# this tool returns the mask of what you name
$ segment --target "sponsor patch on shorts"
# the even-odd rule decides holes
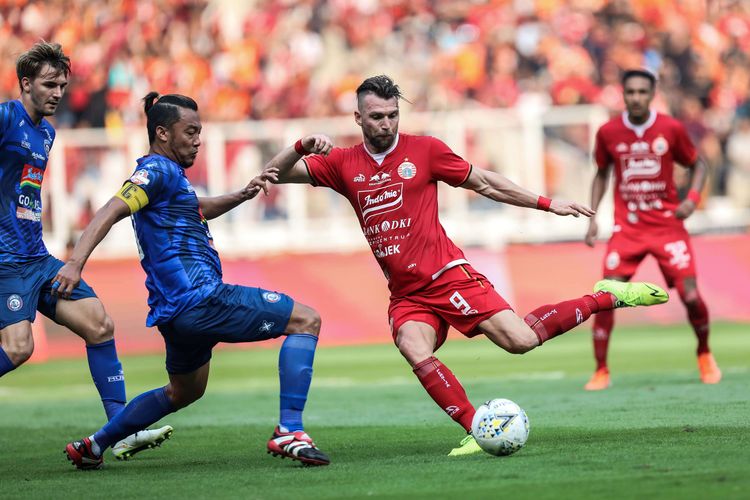
[[[23,306],[23,299],[17,294],[13,294],[8,297],[7,302],[7,306],[10,311],[16,312],[20,310]]]

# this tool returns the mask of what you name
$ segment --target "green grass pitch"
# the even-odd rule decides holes
[[[612,389],[593,394],[581,390],[593,367],[589,329],[582,328],[522,357],[505,353],[485,339],[449,341],[437,354],[458,375],[475,405],[495,397],[511,398],[527,410],[532,430],[526,447],[512,457],[496,458],[485,454],[455,458],[445,455],[463,437],[461,429],[432,403],[393,345],[326,348],[318,351],[313,384],[305,415],[306,428],[332,460],[330,467],[310,468],[265,454],[265,445],[278,415],[277,349],[221,350],[215,353],[207,395],[192,406],[163,420],[176,428],[173,437],[160,449],[144,452],[127,463],[107,457],[102,471],[78,472],[63,457],[65,442],[92,433],[103,421],[103,413],[83,359],[27,366],[0,379],[0,498],[447,498],[463,500],[477,498],[748,498],[750,492],[750,348],[749,325],[716,324],[713,329],[712,346],[725,378],[718,386],[705,386],[698,381],[694,352],[695,341],[687,326],[622,328],[615,330],[611,347]],[[130,397],[166,382],[162,355],[123,358]]]

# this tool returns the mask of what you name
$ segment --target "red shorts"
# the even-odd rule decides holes
[[[510,305],[498,294],[491,283],[469,265],[461,265],[450,269],[423,288],[405,297],[391,299],[388,314],[394,343],[400,328],[406,321],[417,321],[429,324],[437,332],[437,342],[436,349],[445,342],[449,326],[452,326],[469,338],[481,333],[476,328],[481,322],[504,310],[511,309]]]
[[[645,233],[615,232],[609,242],[604,263],[604,276],[614,276],[630,278],[634,275],[638,266],[645,257],[650,254],[655,257],[669,287],[674,287],[678,280],[695,277],[696,273],[693,253],[689,236],[684,227],[660,233]]]

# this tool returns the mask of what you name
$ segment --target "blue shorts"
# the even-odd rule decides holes
[[[64,263],[50,255],[48,255],[27,263],[0,263],[0,329],[25,320],[34,322],[37,310],[52,320],[56,322],[56,308],[58,297],[51,295],[51,282]],[[77,300],[96,296],[93,289],[82,279],[71,295],[70,300]]]
[[[169,374],[182,374],[191,372],[201,367],[211,359],[212,348],[219,342],[235,343],[260,341],[279,337],[284,333],[292,312],[294,300],[287,295],[262,289],[235,285],[220,284],[215,290],[212,295],[196,306],[180,313],[174,320],[157,326],[166,343],[166,369]]]

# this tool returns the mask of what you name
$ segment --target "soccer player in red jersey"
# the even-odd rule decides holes
[[[598,169],[592,184],[592,206],[596,211],[606,190],[611,170],[615,172],[615,220],[613,234],[609,242],[604,263],[604,278],[629,282],[643,258],[650,254],[655,257],[668,286],[676,288],[687,310],[689,320],[698,339],[697,355],[701,380],[708,384],[718,383],[722,375],[708,347],[709,321],[707,307],[697,289],[695,262],[689,236],[682,221],[692,214],[700,200],[700,194],[705,182],[707,169],[687,134],[685,128],[678,120],[651,110],[650,105],[655,93],[656,77],[649,72],[638,69],[625,71],[622,80],[626,111],[602,126],[597,132],[594,156]],[[585,388],[589,390],[601,390],[610,386],[610,376],[606,358],[609,340],[614,322],[614,311],[606,310],[597,314],[594,321],[593,338],[597,369]],[[686,198],[680,202],[673,178],[674,161],[692,170],[692,183]],[[598,230],[596,220],[592,216],[585,239],[586,245],[593,246]]]
[[[329,187],[346,197],[355,211],[364,234],[389,283],[391,299],[388,313],[393,339],[421,383],[436,403],[469,433],[475,410],[455,375],[433,355],[445,340],[449,324],[468,337],[484,334],[495,344],[512,353],[524,353],[573,328],[594,313],[622,306],[649,305],[666,302],[666,292],[649,284],[600,281],[593,294],[558,303],[541,306],[521,319],[485,277],[471,266],[460,249],[448,238],[438,219],[437,182],[441,181],[475,191],[495,201],[549,211],[557,215],[592,216],[593,210],[578,203],[548,199],[523,189],[497,173],[474,167],[436,138],[398,133],[400,88],[389,78],[383,75],[366,79],[357,90],[358,108],[353,115],[363,134],[363,142],[351,148],[334,148],[330,139],[323,135],[306,136],[276,155],[266,166],[263,174],[274,182],[308,183]],[[450,455],[464,455],[481,451],[470,433]]]

